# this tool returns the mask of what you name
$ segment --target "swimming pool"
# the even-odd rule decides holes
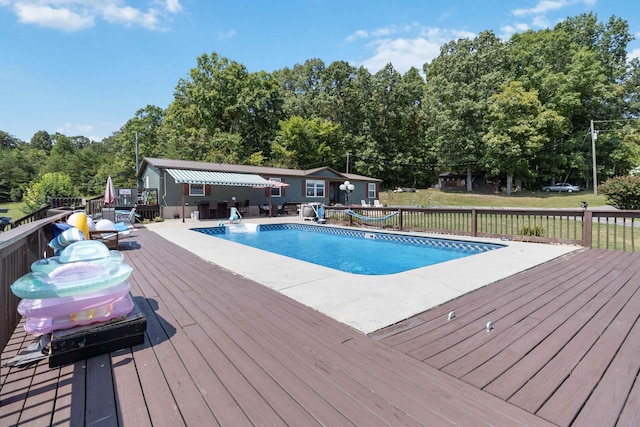
[[[261,224],[256,232],[233,232],[233,228],[223,227],[193,228],[193,230],[216,237],[349,273],[364,275],[385,275],[398,273],[501,248],[503,245],[456,240],[421,237],[310,225],[294,224]]]

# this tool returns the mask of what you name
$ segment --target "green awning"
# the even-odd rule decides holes
[[[252,187],[256,186],[269,187],[275,186],[271,181],[265,179],[259,175],[251,174],[224,172],[195,170],[177,169],[165,169],[174,179],[176,183],[201,184],[205,184],[221,186],[239,186]]]

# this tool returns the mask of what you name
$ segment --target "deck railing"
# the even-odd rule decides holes
[[[638,232],[640,225],[640,211],[583,210],[575,209],[562,210],[467,208],[351,207],[358,217],[348,215],[346,207],[328,207],[325,215],[329,222],[408,231],[417,231],[464,236],[490,237],[511,240],[557,244],[567,244],[628,251],[640,251],[640,237]],[[14,330],[19,318],[16,308],[19,301],[10,291],[10,285],[21,276],[29,272],[31,264],[36,260],[42,258],[48,249],[47,244],[52,237],[52,223],[63,219],[73,211],[69,210],[55,215],[24,223],[20,226],[0,234],[0,350],[4,347]]]
[[[608,249],[631,251],[640,251],[640,211],[625,211],[582,209],[519,209],[497,208],[466,208],[370,207],[360,206],[356,207],[328,207],[325,215],[328,220],[344,224],[393,229],[403,231],[417,231],[465,236],[499,238],[508,240],[558,244],[567,244]],[[346,212],[350,209],[357,215],[350,215]]]
[[[16,228],[0,233],[0,350],[3,349],[16,327],[19,317],[17,310],[19,299],[11,292],[10,287],[13,282],[30,271],[31,264],[35,261],[42,258],[45,254],[52,255],[51,249],[46,246],[53,236],[51,223],[65,219],[71,212],[69,212],[26,223]]]

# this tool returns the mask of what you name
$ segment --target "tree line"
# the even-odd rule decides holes
[[[510,192],[512,187],[536,189],[545,183],[571,181],[586,187],[593,185],[590,121],[598,123],[596,151],[598,180],[623,174],[640,165],[640,60],[627,58],[627,45],[634,39],[625,20],[614,16],[601,23],[594,14],[584,14],[561,21],[553,28],[515,34],[505,42],[488,30],[475,37],[456,40],[442,46],[439,55],[420,69],[412,68],[402,75],[389,64],[375,74],[340,60],[327,65],[319,58],[271,72],[249,72],[244,65],[214,53],[198,56],[196,66],[175,86],[173,102],[165,109],[150,105],[140,109],[124,126],[100,142],[39,131],[26,143],[0,130],[0,156],[0,200],[22,200],[35,184],[46,176],[45,188],[62,183],[81,195],[100,194],[108,173],[119,187],[135,187],[136,144],[141,156],[307,169],[322,166],[383,179],[385,187],[406,186],[431,186],[444,171],[465,175],[469,192],[480,178],[499,182]]]

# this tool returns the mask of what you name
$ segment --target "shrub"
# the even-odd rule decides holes
[[[538,226],[534,226],[528,227],[530,226],[525,226],[521,231],[521,235],[526,236],[524,235],[531,236],[544,236],[544,230],[542,227]]]
[[[628,210],[635,210],[640,209],[640,176],[624,176],[609,179],[598,187],[599,191],[606,196],[606,203],[619,209]]]
[[[25,206],[24,211],[28,214],[48,205],[51,197],[76,197],[78,193],[76,188],[72,183],[70,176],[62,172],[53,172],[44,174],[39,182],[32,182],[23,195],[23,201]]]

